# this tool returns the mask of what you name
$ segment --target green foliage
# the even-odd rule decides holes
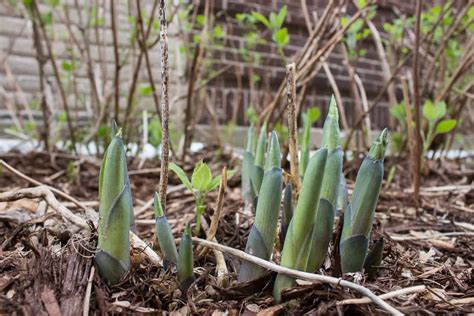
[[[457,126],[458,121],[454,119],[449,119],[445,117],[448,115],[446,102],[442,101],[435,103],[428,99],[424,103],[422,109],[422,126],[428,126],[426,130],[421,130],[421,132],[423,143],[423,157],[429,149],[434,139],[438,135],[445,134],[450,132]],[[401,152],[405,150],[407,139],[407,134],[406,132],[407,126],[406,112],[404,103],[401,103],[396,106],[390,108],[390,114],[396,118],[401,129],[392,135],[392,142],[394,142],[394,151]],[[416,128],[414,122],[411,122],[413,128]]]
[[[366,258],[370,233],[383,177],[383,161],[387,144],[387,131],[386,128],[374,142],[367,156],[364,160],[358,172],[351,201],[345,209],[344,218],[344,223],[340,241],[341,268],[343,273],[357,272],[362,270]]]
[[[132,198],[126,163],[126,159],[123,141],[121,137],[121,130],[113,138],[105,153],[100,171],[99,180],[99,199],[100,203],[98,232],[99,236],[95,261],[98,267],[100,275],[109,282],[113,284],[118,283],[128,270],[130,266],[130,254],[129,231],[133,223],[133,219]]]
[[[79,175],[79,171],[77,166],[74,161],[69,161],[67,165],[66,174],[67,178],[70,183],[75,183],[78,179]]]
[[[270,259],[277,232],[278,216],[279,218],[282,187],[282,183],[281,154],[277,135],[274,131],[270,138],[266,159],[266,166],[256,208],[255,221],[248,238],[245,251],[266,260]],[[264,268],[247,261],[242,261],[239,277],[240,282],[248,281],[257,278],[266,272]]]
[[[370,34],[370,29],[365,26],[365,22],[363,18],[358,18],[350,25],[343,40],[344,44],[346,45],[350,60],[354,60],[358,57],[363,56],[367,53],[366,49],[359,47],[359,43],[366,39]],[[366,14],[366,19],[369,20],[373,19],[375,17],[377,10],[377,6],[373,5],[368,10]],[[349,22],[351,16],[342,16],[340,19],[340,23],[344,28]],[[366,6],[366,1],[359,0],[357,4],[360,9]]]
[[[257,24],[262,24],[266,29],[270,31],[272,40],[277,46],[278,51],[283,60],[285,60],[285,56],[283,50],[289,42],[290,38],[287,28],[283,26],[287,13],[287,6],[285,5],[277,12],[271,12],[269,16],[267,17],[256,11],[252,11],[250,14],[246,13],[238,13],[235,17],[236,21],[242,26],[246,27],[249,31],[244,34],[244,46],[240,50],[240,54],[245,61],[258,63],[260,56],[259,52],[254,52],[258,44],[264,44],[265,40],[258,34]]]
[[[183,169],[173,163],[169,164],[169,169],[175,173],[183,184],[193,195],[195,201],[196,213],[196,221],[195,234],[199,237],[201,225],[201,217],[206,208],[205,199],[206,194],[215,189],[219,186],[221,179],[221,174],[213,178],[211,171],[207,165],[201,160],[195,166],[191,179],[189,179]],[[229,170],[226,177],[230,178],[234,175],[235,171]]]
[[[154,199],[155,219],[155,238],[163,255],[163,264],[165,268],[176,265],[177,261],[178,255],[171,228],[165,215],[160,201],[159,196],[155,191]]]
[[[254,107],[252,106],[250,106],[246,109],[245,114],[249,122],[253,125],[257,124],[258,120],[258,115]]]
[[[162,130],[161,123],[159,117],[156,117],[151,120],[148,124],[148,137],[149,143],[153,145],[154,147],[158,148],[161,143],[162,137]]]
[[[180,285],[182,291],[186,292],[190,285],[194,282],[194,278],[193,267],[194,265],[193,260],[193,252],[191,236],[191,230],[188,223],[182,236],[179,248],[178,260],[177,265],[177,278]]]
[[[422,131],[423,145],[424,154],[428,151],[435,137],[440,134],[448,133],[454,129],[457,125],[457,121],[453,119],[442,119],[447,115],[447,110],[446,103],[442,101],[434,103],[430,100],[426,100],[422,107],[423,113],[423,118],[428,122],[428,128],[426,132]]]
[[[320,116],[320,112],[319,108],[315,107],[310,107],[303,115],[303,133],[300,140],[301,148],[301,155],[299,167],[299,172],[301,177],[304,175],[309,159],[310,148],[311,144],[311,126],[318,120]]]

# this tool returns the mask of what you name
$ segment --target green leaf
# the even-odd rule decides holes
[[[141,96],[147,96],[151,94],[153,90],[151,86],[152,85],[142,85],[141,87],[140,85],[139,92]]]
[[[263,24],[268,28],[270,29],[271,27],[270,21],[263,15],[261,13],[254,11],[252,11],[251,14],[255,19]]]
[[[404,103],[403,103],[398,104],[398,105],[390,107],[389,111],[391,115],[395,117],[396,119],[402,123],[406,123],[405,122],[406,113]]]
[[[278,46],[282,47],[287,45],[289,41],[288,31],[287,28],[283,28],[276,32],[275,36],[275,40]]]
[[[178,177],[184,186],[191,192],[193,191],[193,187],[186,174],[184,171],[184,170],[174,163],[172,163],[169,165],[169,169],[175,173]]]
[[[435,121],[439,119],[440,119],[446,115],[446,104],[444,101],[438,102],[435,104],[430,100],[426,100],[423,106],[423,117],[429,121]]]
[[[309,119],[310,125],[311,125],[317,121],[320,117],[321,113],[319,108],[317,107],[312,107],[307,110],[307,118]]]
[[[198,163],[194,169],[191,180],[193,187],[196,189],[200,192],[206,192],[212,181],[212,176],[210,168],[201,160]]]
[[[209,192],[213,190],[218,187],[221,181],[221,175],[215,177],[211,182],[208,187],[207,192]],[[227,179],[230,179],[236,172],[236,170],[228,170],[226,174],[227,174]]]
[[[196,18],[196,22],[198,26],[202,27],[205,23],[205,16],[201,14],[202,15],[197,15]]]
[[[220,39],[224,38],[225,34],[225,33],[221,25],[219,24],[215,26],[213,30],[214,34],[214,37],[218,39]]]
[[[66,61],[63,61],[61,64],[61,68],[65,71],[70,72],[74,69],[73,68],[72,64]]]
[[[41,13],[41,19],[45,25],[51,25],[53,22],[53,14],[50,10],[50,12],[47,12]]]
[[[285,4],[280,10],[278,13],[278,15],[276,17],[276,22],[278,27],[281,28],[285,20],[287,13],[287,7]]]
[[[457,124],[457,120],[453,119],[447,119],[439,122],[436,126],[436,134],[441,134],[448,133],[455,128]]]

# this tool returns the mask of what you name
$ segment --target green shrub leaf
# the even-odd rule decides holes
[[[193,188],[193,186],[189,180],[184,170],[174,163],[170,163],[169,168],[172,171],[176,174],[182,183],[188,190],[192,192]]]
[[[194,169],[191,180],[193,187],[199,191],[200,192],[207,192],[208,188],[211,184],[212,180],[212,176],[210,168],[201,160],[202,161],[199,161]]]
[[[447,119],[439,122],[436,126],[436,134],[441,134],[448,133],[455,128],[457,124],[457,120],[453,119]]]

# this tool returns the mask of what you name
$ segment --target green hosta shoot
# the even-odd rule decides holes
[[[253,146],[255,137],[254,136],[254,129],[252,125],[248,130],[247,143],[246,149],[243,156],[241,178],[241,184],[242,194],[244,198],[245,205],[249,205],[254,203],[255,195],[252,185],[251,179],[253,172],[255,159],[254,154]]]
[[[371,251],[368,254],[365,260],[364,265],[364,269],[367,273],[368,275],[368,279],[371,281],[375,280],[379,267],[381,264],[383,257],[383,251],[384,241],[383,237],[379,239],[374,243],[374,244]]]
[[[327,148],[320,148],[309,161],[303,179],[299,198],[291,221],[286,236],[282,252],[281,265],[286,267],[305,271],[307,261],[309,245],[309,240],[314,224],[316,203],[314,202],[319,200],[323,177],[322,171],[326,163],[328,152]],[[295,282],[293,278],[280,274],[276,278],[273,292],[275,300],[279,303],[281,295],[281,291],[286,288],[293,286]]]
[[[256,209],[255,222],[251,229],[245,250],[248,253],[266,260],[270,259],[276,237],[282,190],[282,180],[281,157],[280,149],[277,136],[274,131],[271,135],[268,149],[264,175],[260,190],[258,201]],[[254,279],[262,275],[266,269],[247,261],[242,261],[239,277],[239,281],[244,282]]]
[[[114,136],[105,153],[100,171],[99,182],[99,198],[100,202],[98,231],[99,235],[97,248],[98,248],[95,259],[100,275],[105,279],[112,284],[117,284],[130,268],[130,255],[129,232],[133,218],[132,199],[127,169],[124,145],[121,135],[121,129]]]
[[[332,234],[332,230],[342,170],[342,151],[340,145],[337,105],[332,97],[328,115],[325,121],[323,135],[323,145],[310,160],[305,171],[300,195],[294,215],[289,227],[282,252],[281,266],[309,272],[317,270],[324,260]],[[276,279],[273,293],[276,301],[280,300],[282,290],[295,285],[295,279],[279,274]]]
[[[177,279],[179,283],[182,290],[186,292],[190,285],[194,282],[193,263],[193,252],[191,236],[191,229],[188,223],[184,231],[180,242],[178,259],[177,266]]]
[[[307,272],[315,272],[321,265],[325,259],[332,234],[334,219],[337,205],[341,174],[342,174],[342,151],[340,143],[340,136],[338,120],[338,109],[334,97],[331,97],[329,112],[324,124],[323,131],[323,140],[322,147],[328,150],[327,160],[324,169],[324,173],[321,191],[315,217],[314,227],[312,233],[310,251],[306,269]]]
[[[184,186],[193,194],[196,208],[196,222],[195,233],[199,237],[201,225],[201,217],[206,208],[205,199],[206,194],[215,189],[219,186],[221,179],[221,175],[213,178],[210,168],[201,160],[196,164],[190,181],[182,168],[172,162],[169,166],[169,169],[173,171],[178,177]],[[235,172],[230,169],[227,175],[229,179]]]
[[[163,266],[166,268],[176,265],[178,255],[175,242],[172,233],[171,228],[165,215],[160,201],[159,196],[155,191],[154,199],[155,219],[156,223],[155,226],[155,237],[161,251],[163,255]]]
[[[266,123],[261,128],[257,143],[254,164],[254,169],[251,176],[251,179],[254,191],[258,197],[261,184],[263,179],[264,171],[265,156],[266,144],[267,134]]]
[[[293,216],[293,191],[291,182],[289,182],[285,190],[284,196],[283,199],[283,210],[281,220],[281,227],[280,238],[281,244],[283,244],[288,230],[289,225]]]
[[[311,140],[311,126],[319,119],[320,115],[320,110],[316,107],[312,107],[307,110],[303,115],[303,132],[301,140],[301,154],[299,167],[300,171],[300,176],[303,176],[307,166],[309,159]]]
[[[344,216],[344,223],[340,243],[341,268],[343,273],[357,272],[362,270],[366,256],[372,224],[375,213],[375,209],[378,199],[383,177],[383,164],[386,146],[387,146],[387,131],[386,128],[374,142],[368,154],[363,161],[356,178],[351,202],[346,208]]]
[[[339,189],[337,203],[337,211],[342,213],[345,208],[346,208],[348,201],[348,193],[346,180],[343,174],[341,174],[340,179]]]

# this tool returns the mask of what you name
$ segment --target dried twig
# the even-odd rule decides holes
[[[349,127],[346,116],[341,94],[336,81],[328,64],[325,60],[322,65],[329,82],[332,88],[337,104],[342,127],[343,127],[344,131],[348,131]]]
[[[41,16],[38,5],[36,1],[32,1],[31,5],[33,16],[37,20],[41,30],[48,54],[48,57],[51,63],[53,71],[54,76],[56,80],[57,85],[64,110],[66,114],[66,119],[71,139],[72,146],[75,153],[77,154],[76,142],[75,129],[72,123],[72,119],[67,99],[59,71],[56,61],[52,46],[51,41],[47,33],[45,24]]]
[[[58,201],[48,186],[39,186],[38,187],[28,188],[0,193],[0,202],[10,202],[26,198],[29,199],[34,199],[41,198],[47,202],[49,206],[59,214],[62,218],[78,227],[87,231],[91,231],[91,228],[87,221],[71,212],[71,211]],[[147,244],[134,233],[130,231],[130,242],[132,247],[144,253],[154,265],[162,265],[162,258]]]
[[[410,287],[397,290],[386,293],[378,296],[378,297],[382,299],[386,299],[398,297],[404,295],[423,292],[427,289],[425,285],[418,285],[416,286]],[[364,298],[354,299],[348,299],[340,301],[337,302],[336,305],[348,305],[363,304],[372,303],[371,299],[367,297],[362,297]]]
[[[286,66],[287,72],[286,84],[287,94],[287,107],[288,115],[289,137],[290,166],[292,181],[295,195],[298,194],[300,187],[300,178],[298,166],[298,146],[297,121],[295,105],[296,99],[296,70],[296,66],[294,62]]]
[[[421,158],[422,153],[421,127],[420,107],[419,82],[419,50],[420,40],[421,0],[417,0],[416,5],[415,44],[413,60],[413,96],[414,108],[415,134],[415,145],[414,149],[415,153],[414,158],[415,158],[413,172],[413,198],[416,204],[419,205],[420,180]]]
[[[223,207],[226,188],[227,188],[227,169],[228,168],[224,167],[221,174],[221,181],[219,187],[217,199],[217,203],[216,208],[213,215],[211,219],[211,223],[207,238],[209,240],[213,239],[216,235],[220,218],[220,215]]]
[[[118,124],[119,122],[119,109],[120,87],[120,76],[121,66],[118,43],[118,38],[116,22],[116,10],[115,6],[117,1],[111,0],[110,2],[111,26],[113,43],[114,55],[115,72],[114,73],[114,117]]]
[[[95,272],[95,268],[96,267],[92,266],[90,272],[90,273],[87,284],[84,301],[83,308],[83,316],[89,316],[90,300],[92,289],[93,279]]]
[[[340,286],[352,289],[371,299],[374,303],[378,305],[386,311],[393,315],[403,315],[403,314],[368,289],[358,284],[338,278],[317,274],[309,273],[287,268],[254,256],[233,248],[221,245],[217,243],[194,237],[192,239],[195,244],[196,244],[220,251],[244,260],[251,262],[269,270],[296,278],[306,280],[312,282],[319,282],[331,284],[336,286]]]
[[[159,184],[159,194],[163,209],[166,209],[166,203],[168,179],[169,146],[170,142],[169,135],[169,81],[168,50],[167,27],[165,1],[161,0],[159,8],[160,20],[160,37],[161,59],[161,71],[162,93],[161,107],[162,115],[162,135],[161,166],[161,170]]]
[[[441,233],[435,234],[428,236],[404,236],[390,235],[390,238],[395,241],[410,241],[423,240],[439,238],[444,237],[463,237],[461,236],[470,237],[474,237],[474,232],[447,232],[445,233]]]
[[[73,197],[53,187],[45,185],[42,183],[26,175],[13,167],[4,161],[5,160],[0,159],[0,165],[1,165],[14,174],[34,185],[39,186],[44,186],[46,187],[53,192],[67,200],[71,201],[72,203],[86,211],[90,211],[90,209],[85,206],[79,201]]]
[[[89,224],[82,218],[72,213],[69,209],[64,206],[57,200],[49,187],[45,186],[39,186],[31,188],[26,188],[14,191],[9,191],[0,193],[0,202],[9,202],[18,200],[23,199],[31,199],[42,198],[48,203],[50,207],[57,211],[63,218],[77,226],[83,229],[90,230]]]

